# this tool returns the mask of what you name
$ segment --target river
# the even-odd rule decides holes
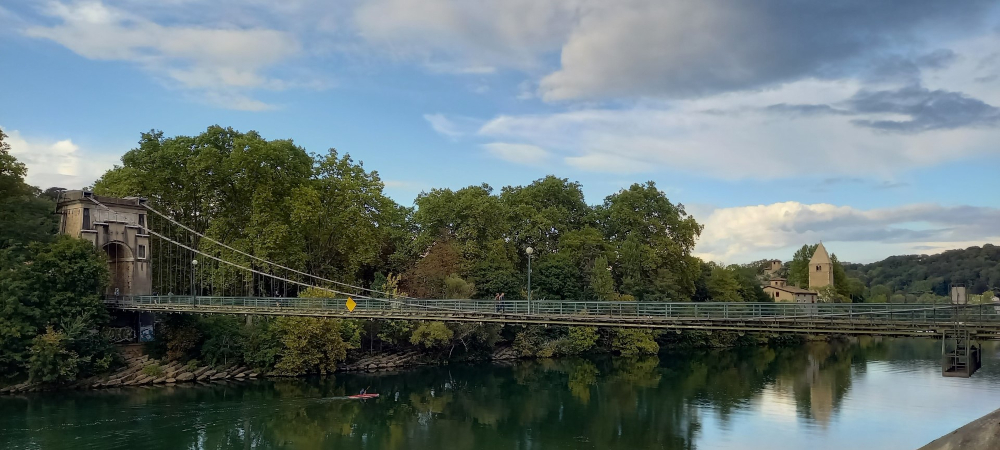
[[[335,375],[330,377],[111,390],[44,393],[0,398],[0,448],[5,449],[347,449],[797,449],[914,449],[1000,406],[1000,346],[986,346],[983,367],[972,379],[941,378],[937,340],[864,339],[853,343],[811,343],[803,346],[661,353],[657,358],[631,359],[599,357],[417,368],[392,373]],[[378,400],[357,401],[343,398],[367,386],[382,395]]]

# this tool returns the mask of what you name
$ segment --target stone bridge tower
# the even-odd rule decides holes
[[[143,206],[146,200],[138,198],[118,198],[99,196],[87,191],[66,191],[60,197],[57,204],[57,212],[60,216],[60,233],[87,240],[107,255],[111,276],[111,281],[107,294],[124,296],[135,295],[150,295],[152,291],[152,281],[150,265],[151,250],[149,236],[146,232],[147,211]]]

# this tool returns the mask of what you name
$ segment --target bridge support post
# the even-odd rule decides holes
[[[977,346],[973,343],[971,334],[967,328],[946,329],[942,337],[942,375],[946,377],[959,377],[968,378],[981,367],[981,345]]]

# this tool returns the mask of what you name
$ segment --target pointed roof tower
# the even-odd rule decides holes
[[[810,260],[810,264],[831,264],[832,262],[830,257],[821,240]]]

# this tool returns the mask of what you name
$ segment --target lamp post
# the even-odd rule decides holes
[[[192,304],[196,303],[195,280],[195,272],[198,262],[195,258],[191,262],[192,267],[191,278],[191,284]]]
[[[528,291],[527,294],[527,298],[528,314],[532,313],[531,312],[531,261],[534,251],[532,247],[527,247],[525,251],[528,257],[528,270],[527,287]]]

